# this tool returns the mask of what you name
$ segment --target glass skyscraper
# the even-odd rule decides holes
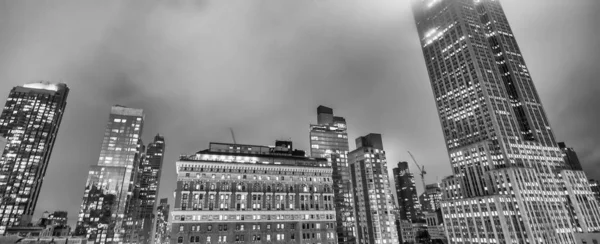
[[[141,221],[142,228],[139,243],[150,243],[152,240],[154,223],[156,214],[155,215],[156,200],[158,196],[158,192],[160,185],[161,172],[164,154],[166,148],[164,137],[160,135],[156,135],[153,142],[147,146],[145,156],[141,163],[139,174],[139,197],[138,197],[140,208],[139,221]]]
[[[407,220],[413,223],[419,222],[421,215],[421,208],[417,194],[416,188],[414,180],[414,175],[409,171],[408,162],[399,162],[398,167],[393,169],[393,174],[395,183],[396,195],[398,203],[399,211],[399,216],[401,220]]]
[[[356,235],[353,197],[352,196],[352,185],[350,172],[347,159],[348,149],[349,151],[346,121],[343,117],[334,116],[332,109],[324,106],[319,106],[317,109],[318,123],[310,126],[311,157],[327,159],[327,166],[331,166],[333,170],[333,185],[335,197],[335,202],[338,242],[340,244],[351,244],[356,243]]]
[[[88,240],[98,243],[122,243],[136,238],[124,235],[134,232],[129,230],[140,225],[135,223],[137,215],[134,203],[131,199],[135,194],[137,172],[143,149],[141,138],[144,120],[144,114],[142,109],[129,108],[117,105],[112,107],[108,123],[106,127],[98,163],[90,168],[77,224],[76,234],[87,236]]]
[[[0,116],[0,137],[6,138],[6,146],[0,149],[0,234],[3,234],[8,226],[23,225],[30,223],[37,203],[42,184],[65,109],[69,88],[64,84],[54,84],[47,82],[37,82],[14,87],[10,92],[3,110]]]
[[[570,171],[564,161],[521,52],[499,1],[495,0],[413,0],[413,10],[420,41],[454,175],[442,181],[443,199],[442,208],[446,230],[452,243],[574,243],[574,232],[590,232],[600,230],[600,213],[584,173],[580,171]]]
[[[395,244],[399,242],[394,212],[395,208],[395,204],[390,186],[386,157],[382,141],[381,135],[372,133],[356,139],[356,149],[349,153],[348,159],[353,185],[353,194],[355,206],[355,214],[357,221],[357,243],[362,244]]]

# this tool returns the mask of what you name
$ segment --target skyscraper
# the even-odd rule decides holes
[[[356,139],[356,149],[349,153],[348,159],[354,188],[355,215],[357,218],[357,243],[362,244],[394,244],[399,242],[394,213],[395,204],[390,186],[388,174],[387,163],[382,141],[380,134],[370,134]]]
[[[323,158],[327,159],[326,165],[333,167],[333,185],[335,196],[338,243],[343,244],[352,244],[356,243],[356,235],[353,197],[352,196],[352,184],[350,172],[347,159],[348,149],[348,141],[346,121],[343,117],[334,116],[332,109],[324,106],[317,107],[317,116],[318,120],[316,125],[310,125],[310,133],[311,157]]]
[[[177,170],[177,187],[175,191],[175,199],[172,222],[171,243],[323,243],[336,244],[334,202],[331,177],[332,169],[324,165],[327,160],[304,157],[304,151],[292,151],[291,142],[276,142],[276,147],[220,143],[210,143],[209,148],[189,156],[182,156],[176,164]]]
[[[563,154],[563,157],[570,169],[575,170],[583,170],[583,169],[577,155],[575,151],[572,147],[567,147],[565,143],[563,142],[559,142],[558,145]]]
[[[7,145],[0,150],[0,234],[3,234],[8,226],[19,225],[25,225],[31,222],[43,181],[50,159],[65,109],[69,89],[64,83],[54,84],[47,82],[37,82],[14,87],[10,92],[3,111],[0,115],[0,137],[5,137]]]
[[[414,175],[409,171],[408,162],[399,162],[398,167],[393,169],[393,174],[395,183],[396,195],[399,209],[400,219],[410,221],[414,223],[419,222],[421,214],[421,208],[417,194],[416,188],[414,180]]]
[[[139,221],[141,221],[142,228],[140,232],[140,238],[139,243],[151,243],[152,241],[154,229],[156,198],[157,199],[160,182],[161,172],[164,154],[166,148],[164,137],[160,135],[156,135],[153,142],[147,146],[145,156],[141,163],[139,174],[139,191],[138,198],[140,205]]]
[[[170,206],[168,203],[168,198],[161,198],[157,210],[155,225],[154,238],[153,237],[154,244],[162,244],[170,242],[168,235],[169,235],[168,230],[168,225],[170,214]]]
[[[125,233],[130,233],[128,230],[136,225],[132,211],[132,207],[136,178],[143,147],[141,140],[144,118],[143,110],[116,105],[112,107],[108,122],[105,131],[98,163],[90,167],[75,234],[82,234],[95,243],[122,243],[126,241]],[[127,237],[127,239],[134,239],[134,237]]]
[[[567,166],[563,159],[523,57],[499,1],[495,0],[413,0],[413,9],[417,28],[454,175],[442,181],[443,194],[442,209],[444,216],[444,223],[451,242],[456,243],[524,242],[535,243],[574,243],[574,232],[588,232],[600,230],[600,216],[597,202],[594,198],[583,172],[566,170]]]

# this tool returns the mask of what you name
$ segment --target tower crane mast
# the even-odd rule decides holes
[[[423,186],[423,190],[425,193],[426,186],[425,181],[425,177],[424,179],[426,172],[424,166],[420,166],[417,162],[415,158],[410,151],[407,151],[411,157],[413,161],[417,167],[417,168],[420,172],[420,174],[422,181]]]

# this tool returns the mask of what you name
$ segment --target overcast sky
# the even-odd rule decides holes
[[[68,210],[71,225],[75,223],[82,198],[89,166],[96,163],[111,104],[118,104],[144,109],[146,114],[143,139],[147,144],[157,132],[165,135],[167,147],[160,190],[160,197],[172,197],[175,183],[175,162],[180,154],[190,154],[208,147],[209,142],[232,142],[229,129],[233,127],[238,143],[270,145],[276,139],[292,139],[298,149],[308,149],[308,125],[316,121],[316,107],[321,104],[334,108],[335,114],[347,118],[352,150],[356,137],[370,133],[382,133],[390,169],[400,160],[409,160],[408,149],[427,170],[426,180],[431,183],[450,174],[449,162],[408,0],[349,0],[129,1],[4,1],[0,3],[0,100],[4,99],[13,86],[43,79],[67,83],[71,90],[66,111],[45,179],[34,219],[43,211]],[[504,7],[558,139],[575,148],[590,178],[600,178],[600,128],[598,124],[600,95],[600,35],[598,31],[600,0],[502,0]]]

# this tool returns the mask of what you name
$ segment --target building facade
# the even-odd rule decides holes
[[[572,147],[567,147],[565,143],[563,142],[559,142],[558,145],[563,154],[563,157],[570,169],[575,170],[583,170],[583,169],[580,162],[578,157],[575,151]]]
[[[129,108],[117,105],[112,107],[108,122],[105,131],[98,163],[90,167],[76,230],[76,235],[85,235],[92,243],[123,243],[136,238],[126,235],[126,233],[133,233],[130,229],[139,228],[139,224],[135,222],[135,214],[131,212],[134,208],[132,199],[135,195],[135,186],[138,168],[143,150],[142,149],[141,138],[144,120],[144,114],[142,109]]]
[[[11,90],[0,117],[0,137],[4,137],[7,143],[0,151],[0,202],[0,234],[3,234],[7,227],[12,226],[25,225],[31,222],[45,175],[65,110],[69,89],[64,83],[54,84],[47,82],[38,82],[15,87]]]
[[[594,195],[598,202],[600,202],[600,186],[596,180],[592,179],[590,179],[589,182],[589,184]]]
[[[293,151],[291,142],[277,141],[275,147],[219,143],[211,143],[209,148],[190,156],[182,156],[176,164],[178,177],[174,207],[171,213],[171,243],[337,243],[336,232],[332,172],[325,159],[306,158],[303,151]]]
[[[414,175],[409,171],[408,162],[399,162],[398,167],[393,169],[393,174],[395,183],[396,195],[399,209],[400,219],[397,219],[397,221],[402,220],[407,220],[414,223],[419,222],[421,217],[421,206],[417,194],[417,192],[414,180]]]
[[[398,243],[398,237],[395,218],[394,214],[395,204],[389,180],[386,157],[382,141],[380,134],[370,134],[356,139],[356,145],[357,149],[349,153],[348,159],[354,187],[355,216],[357,216],[357,243],[364,244],[393,244]]]
[[[413,12],[451,164],[453,175],[442,182],[443,193],[442,208],[448,238],[451,243],[509,243],[513,242],[546,243],[574,243],[574,232],[590,232],[599,230],[598,202],[590,197],[591,191],[584,174],[565,171],[568,167],[557,144],[527,67],[499,1],[495,0],[413,0]],[[571,182],[577,182],[577,192],[563,191]]]
[[[162,198],[157,208],[154,235],[154,244],[165,244],[170,243],[169,232],[169,226],[170,206],[168,203],[168,198]]]
[[[163,159],[166,147],[164,137],[160,135],[156,135],[152,143],[147,146],[145,156],[141,163],[139,173],[139,187],[138,200],[140,205],[139,210],[140,212],[138,217],[142,228],[139,234],[139,238],[138,243],[153,243],[152,237],[154,236],[155,216],[156,201],[159,191]]]
[[[352,194],[353,189],[350,172],[347,159],[348,149],[349,151],[346,120],[342,117],[334,116],[332,109],[324,106],[317,107],[317,116],[318,120],[316,125],[310,125],[310,134],[311,156],[318,158],[327,158],[326,165],[333,169],[333,184],[335,196],[335,205],[336,213],[338,242],[341,244],[352,244],[356,243],[356,219],[354,215],[354,206]]]
[[[55,225],[68,225],[68,212],[66,211],[55,211],[47,216],[50,222],[50,224]]]
[[[439,209],[441,208],[442,193],[441,189],[438,183],[433,183],[435,184],[430,184],[426,185],[424,193],[419,197],[419,201],[422,207],[422,209],[423,213],[428,212],[434,212]]]

